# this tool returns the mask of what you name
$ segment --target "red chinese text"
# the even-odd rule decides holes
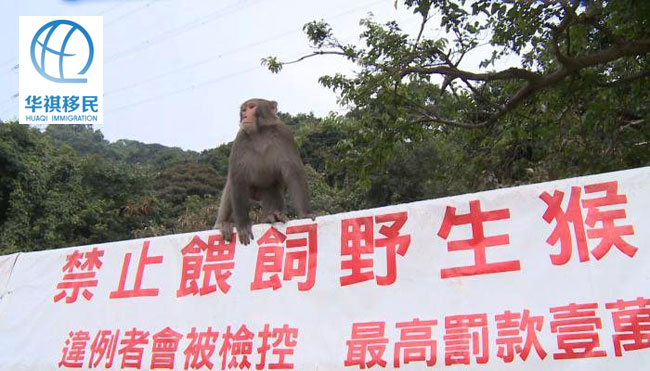
[[[573,359],[578,358],[601,357],[606,356],[606,351],[597,349],[600,347],[600,339],[597,330],[602,328],[602,324],[601,319],[596,316],[597,303],[579,304],[572,303],[566,306],[550,308],[550,311],[553,315],[553,319],[550,323],[552,333],[557,333],[557,342],[560,352],[553,355],[554,359]]]
[[[66,303],[75,303],[81,290],[83,296],[88,302],[94,295],[88,288],[97,286],[98,282],[96,279],[97,270],[101,268],[102,264],[100,258],[104,255],[104,251],[95,247],[91,250],[81,254],[77,249],[66,257],[66,262],[62,269],[65,273],[63,276],[63,281],[57,285],[57,289],[62,290],[54,296],[54,302],[57,302],[64,298]]]
[[[472,234],[471,239],[448,241],[448,251],[474,250],[474,265],[441,269],[441,278],[446,278],[471,275],[486,274],[514,271],[520,270],[520,264],[519,260],[487,263],[486,250],[489,247],[509,244],[509,235],[505,234],[490,236],[485,236],[483,223],[491,221],[510,219],[510,214],[509,209],[501,209],[490,211],[482,211],[481,208],[480,200],[474,200],[469,202],[470,210],[469,214],[456,214],[456,208],[449,206],[447,207],[443,221],[437,235],[446,240],[451,232],[452,227],[469,224],[471,225]]]
[[[175,356],[179,346],[179,343],[183,337],[183,335],[175,331],[169,327],[168,327],[153,335],[152,355],[150,367],[152,369],[175,369]]]
[[[559,242],[560,250],[558,254],[550,256],[553,265],[565,265],[571,258],[573,247],[571,228],[573,232],[579,261],[584,262],[590,260],[587,238],[598,240],[597,246],[591,250],[591,254],[598,260],[602,259],[614,246],[622,253],[630,257],[634,256],[639,249],[623,240],[623,236],[634,235],[634,228],[630,225],[616,225],[615,221],[625,219],[627,215],[625,209],[613,209],[614,206],[627,204],[627,196],[618,194],[618,181],[613,181],[588,185],[584,187],[585,194],[604,193],[599,197],[594,197],[581,200],[582,191],[581,187],[572,187],[566,210],[561,209],[564,198],[564,192],[557,190],[551,195],[546,191],[539,196],[548,206],[542,218],[550,225],[555,219],[555,227],[546,241],[549,245],[554,246]],[[583,215],[583,209],[586,209],[586,220]]]
[[[344,363],[345,366],[357,366],[362,369],[370,368],[376,365],[383,367],[388,363],[382,358],[386,350],[388,340],[385,336],[385,322],[367,322],[365,323],[354,323],[352,329],[351,340],[346,341],[348,349],[347,357]]]
[[[234,264],[236,239],[234,237],[230,243],[226,243],[221,235],[210,235],[206,244],[197,234],[181,251],[183,258],[183,265],[180,286],[176,293],[177,297],[192,295],[206,295],[217,291],[217,287],[223,294],[228,293],[231,287],[226,280],[231,277]],[[197,283],[201,280],[201,286]],[[212,280],[214,277],[214,284]]]
[[[104,368],[108,369],[112,368],[120,333],[120,330],[99,330],[96,335],[90,349],[90,360],[87,366],[92,369],[97,368],[102,361],[105,361]]]
[[[297,345],[298,332],[298,328],[293,328],[286,324],[279,328],[271,329],[270,324],[265,324],[263,330],[258,333],[258,337],[262,340],[262,345],[257,350],[260,356],[260,360],[255,369],[261,370],[265,368],[267,363],[269,369],[293,369],[294,365],[288,358],[294,354],[294,349]],[[267,358],[271,358],[272,355],[272,361],[268,362]],[[269,350],[271,351],[271,355],[268,355]]]
[[[226,330],[226,331],[223,335],[223,342],[219,354],[222,359],[222,369],[230,369],[239,367],[241,369],[245,368],[250,369],[252,363],[247,359],[252,355],[253,349],[253,341],[256,335],[248,329],[245,324],[243,325],[233,334],[229,325]],[[230,362],[228,360],[230,355]]]
[[[128,367],[140,369],[142,364],[142,358],[144,351],[144,346],[149,343],[149,332],[141,331],[135,328],[132,329],[125,332],[123,339],[119,342],[122,347],[118,350],[118,354],[122,355],[122,359],[121,368],[128,368]]]
[[[533,348],[542,361],[547,355],[546,351],[542,347],[537,337],[537,333],[542,330],[544,319],[542,316],[531,316],[529,310],[524,310],[523,314],[506,311],[495,316],[497,327],[497,334],[496,343],[498,347],[497,356],[507,363],[512,363],[517,353],[524,362],[527,358]],[[522,334],[523,331],[525,335],[525,340]]]
[[[424,362],[428,368],[435,365],[437,360],[436,354],[437,350],[437,343],[433,338],[433,327],[437,325],[437,320],[421,321],[415,317],[414,321],[397,323],[396,326],[400,331],[400,336],[399,341],[395,343],[394,352],[394,367],[399,368],[401,363],[407,364],[417,362]]]
[[[184,366],[186,370],[190,367],[197,369],[205,366],[212,370],[214,364],[210,359],[215,351],[218,338],[219,332],[213,331],[211,327],[208,327],[207,331],[197,333],[196,328],[193,327],[187,337],[192,341],[184,351],[185,357],[185,362]]]
[[[125,256],[119,283],[118,289],[110,293],[110,299],[153,296],[157,296],[159,291],[157,288],[148,288],[144,289],[141,287],[144,274],[145,266],[155,264],[161,264],[163,260],[163,256],[148,256],[149,245],[149,241],[145,241],[142,248],[135,279],[134,288],[129,290],[125,289],[127,275],[132,254],[128,252]]]
[[[469,366],[471,355],[475,355],[477,364],[484,364],[488,362],[489,358],[489,350],[487,320],[487,314],[473,314],[469,315],[457,315],[445,317],[445,334],[443,338],[445,342],[445,365],[464,364]]]
[[[377,285],[390,285],[395,282],[397,274],[396,263],[396,253],[403,257],[408,250],[411,240],[411,235],[400,235],[400,231],[408,219],[407,211],[389,214],[349,219],[342,220],[341,225],[342,229],[341,238],[341,257],[349,256],[349,260],[342,260],[341,265],[341,270],[350,270],[349,274],[340,278],[340,285],[344,286],[375,279],[373,254],[376,248],[385,248],[386,262],[386,276],[376,276]],[[380,224],[378,232],[383,236],[375,239],[374,224]]]
[[[257,241],[259,247],[254,279],[250,286],[251,290],[257,290],[270,288],[276,290],[282,287],[282,281],[289,281],[296,277],[304,277],[304,281],[298,283],[298,291],[308,291],[314,286],[316,277],[318,248],[317,243],[317,224],[312,224],[297,226],[286,227],[286,235],[272,227]],[[282,273],[282,279],[279,278]]]
[[[69,338],[65,341],[65,345],[62,352],[62,358],[58,364],[59,367],[78,368],[82,368],[85,357],[87,344],[89,342],[90,338],[89,332],[85,331],[80,331],[72,332],[69,333]]]
[[[606,308],[612,310],[612,319],[616,333],[612,336],[614,343],[615,355],[618,357],[622,356],[622,350],[629,351],[650,348],[650,300],[639,296],[636,300],[626,301],[620,299],[615,302],[605,304]]]
[[[273,327],[268,323],[263,325],[262,330],[257,333],[246,325],[237,327],[229,326],[221,333],[209,326],[205,331],[197,331],[197,327],[192,327],[189,333],[185,336],[169,327],[164,328],[150,337],[150,332],[135,328],[126,331],[114,330],[98,330],[89,349],[88,347],[91,337],[89,331],[69,331],[62,350],[62,356],[58,364],[58,368],[70,368],[83,369],[87,360],[87,369],[106,368],[165,369],[188,369],[215,368],[224,370],[229,369],[278,369],[285,370],[294,368],[292,357],[298,344],[299,329],[285,324],[280,327]],[[184,365],[176,364],[176,355],[181,349],[184,356]],[[150,350],[150,359],[144,359],[147,350]],[[121,363],[113,361],[117,355],[121,358]],[[223,340],[219,344],[219,334]]]

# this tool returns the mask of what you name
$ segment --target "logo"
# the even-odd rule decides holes
[[[103,94],[103,20],[101,16],[19,16],[19,122],[23,124],[102,124],[104,107]]]
[[[40,75],[51,81],[61,83],[87,83],[87,78],[77,77],[84,75],[91,66],[94,55],[94,45],[89,33],[78,23],[68,20],[55,20],[44,25],[37,31],[32,40],[30,50],[32,64]]]

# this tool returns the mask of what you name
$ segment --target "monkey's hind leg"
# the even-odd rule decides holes
[[[279,182],[271,187],[260,190],[261,203],[262,203],[263,216],[261,220],[262,223],[272,223],[279,222],[286,223],[288,219],[284,212],[285,205],[284,194],[284,188]]]

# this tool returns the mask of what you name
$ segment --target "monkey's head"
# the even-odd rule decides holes
[[[249,99],[240,106],[240,128],[249,134],[256,132],[260,127],[267,126],[274,124],[278,120],[277,113],[277,102],[275,101],[262,99]]]

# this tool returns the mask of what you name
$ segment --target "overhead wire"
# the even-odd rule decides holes
[[[101,16],[114,10],[125,5],[128,2],[124,1],[119,3],[108,7],[104,10],[96,14],[97,16]]]
[[[251,68],[224,75],[189,86],[181,89],[175,90],[157,95],[132,103],[127,104],[110,110],[107,112],[116,112],[143,104],[163,98],[179,94],[185,92],[202,88],[227,79],[244,74],[248,73],[261,68],[261,66],[256,66]]]
[[[144,5],[134,9],[105,24],[104,23],[104,28],[118,22],[123,19],[126,18],[134,13],[149,7],[153,3],[157,3],[161,1],[148,1],[145,5]],[[101,16],[112,11],[129,3],[130,2],[125,0],[117,4],[108,7],[104,10],[96,14],[97,16]],[[18,64],[16,62],[17,57],[13,56],[0,62],[0,66],[6,65],[8,63],[12,62],[16,63],[8,70],[14,70],[18,68]]]
[[[152,2],[151,1],[144,4],[117,18],[112,20],[104,25],[105,28],[110,26],[124,19],[133,15],[134,14],[146,9],[150,7]]]
[[[221,58],[227,55],[234,54],[241,51],[280,39],[289,35],[302,32],[301,31],[289,30],[266,39],[247,44],[243,46],[206,58],[202,60],[185,65],[163,73],[105,93],[104,96],[109,96],[168,76],[179,72],[197,67],[208,63],[213,60]],[[330,20],[336,19],[356,11],[363,9],[381,2],[384,0],[375,0],[326,18]],[[252,71],[262,67],[259,66],[242,71],[233,73],[233,76],[225,75],[218,78],[217,81]],[[138,104],[134,103],[118,107],[117,111]],[[155,99],[168,96],[167,92],[155,96]],[[204,84],[192,85],[189,90],[194,89]],[[136,103],[147,103],[152,99],[147,99]],[[188,88],[181,88],[179,92],[188,90]]]
[[[238,12],[262,0],[252,0],[241,5],[238,3],[232,4],[203,16],[194,19],[179,26],[169,29],[138,44],[116,53],[106,59],[104,63],[109,64],[126,56],[141,52],[159,43],[178,36],[224,17]]]
[[[260,69],[264,69],[260,64],[243,70],[223,75],[197,83],[187,87],[163,93],[131,103],[120,106],[110,110],[107,112],[116,112],[137,106],[144,104],[163,98],[176,95],[184,92],[201,89],[219,82]],[[302,53],[298,53],[292,57],[296,57]]]
[[[261,0],[250,0],[241,7],[235,9],[240,3],[230,5],[204,16],[197,18],[178,27],[173,28],[153,37],[155,41],[145,40],[146,48],[206,24],[214,21],[227,15],[233,14],[243,9],[260,1]],[[279,33],[274,36],[239,47],[172,70],[109,92],[104,96],[118,93],[170,75],[184,70],[191,69],[227,55],[234,54],[241,51],[280,39],[289,35],[300,32],[292,30]],[[259,65],[254,67],[223,75],[183,88],[149,97],[137,102],[131,103],[109,110],[109,112],[116,112],[143,104],[169,96],[172,96],[184,92],[202,88],[224,80],[263,68]],[[383,0],[375,0],[326,18],[330,20],[338,18],[364,8],[383,2]],[[128,51],[135,47],[112,56],[107,63],[129,54]],[[132,10],[131,14],[149,6],[148,2],[146,5]],[[111,24],[125,18],[127,14],[110,23]],[[4,103],[16,98],[15,94]],[[15,65],[11,70],[17,69],[19,65]],[[106,13],[117,7],[117,6],[105,11]],[[138,47],[138,51],[143,49]],[[174,31],[180,31],[175,34]]]

